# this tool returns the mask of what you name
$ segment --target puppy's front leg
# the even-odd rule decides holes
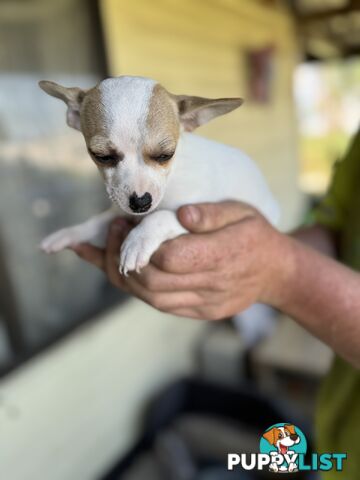
[[[130,231],[122,245],[120,255],[120,264],[119,269],[122,274],[126,275],[130,271],[136,270],[138,272],[149,263],[151,256],[159,247],[164,242],[188,232],[179,222],[174,212],[167,210],[159,210],[149,214],[143,219],[140,224]]]
[[[110,209],[89,219],[83,223],[59,230],[48,236],[41,242],[40,247],[45,253],[56,253],[72,245],[85,242],[89,242],[98,246],[104,246],[109,224],[115,217],[119,216],[119,212],[113,209]]]

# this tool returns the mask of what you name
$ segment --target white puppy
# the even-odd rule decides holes
[[[187,232],[177,220],[176,209],[185,204],[203,202],[216,202],[228,199],[241,200],[257,208],[272,224],[276,224],[279,216],[278,206],[268,188],[261,173],[252,160],[239,150],[187,133],[217,116],[230,112],[242,104],[242,100],[237,98],[215,99],[170,94],[160,84],[148,78],[128,76],[105,79],[92,89],[67,88],[48,81],[40,81],[40,87],[49,94],[62,100],[67,104],[67,123],[83,133],[89,153],[103,177],[108,194],[114,205],[110,210],[93,217],[81,224],[57,231],[43,240],[40,247],[47,252],[57,252],[73,244],[86,242],[103,245],[110,221],[116,216],[137,217],[142,221],[128,234],[121,248],[119,271],[125,275],[130,271],[138,271],[148,264],[152,255],[164,241],[174,238]]]

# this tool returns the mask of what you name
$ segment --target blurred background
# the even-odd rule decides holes
[[[42,238],[54,229],[82,221],[109,205],[100,177],[88,156],[82,136],[65,125],[65,106],[41,92],[36,83],[44,78],[71,86],[90,87],[107,76],[127,74],[153,77],[172,92],[212,97],[242,96],[246,101],[242,108],[203,127],[198,134],[242,148],[258,162],[282,208],[282,230],[289,230],[305,221],[310,209],[326,191],[334,162],[341,157],[358,126],[360,107],[360,6],[358,0],[60,0],[0,0],[0,458],[1,477],[10,480],[111,479],[184,480],[229,478],[221,467],[228,451],[255,451],[262,431],[276,421],[296,421],[311,436],[316,390],[331,361],[331,353],[291,320],[260,306],[232,323],[226,321],[215,324],[171,317],[123,295],[109,286],[103,275],[67,251],[55,256],[43,256],[36,247]]]

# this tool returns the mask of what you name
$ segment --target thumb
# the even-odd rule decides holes
[[[236,201],[223,201],[225,202],[213,203],[205,203],[193,205],[187,205],[179,208],[177,215],[180,222],[183,226],[191,232],[197,233],[208,232],[220,229],[226,226],[240,221],[255,215],[255,211],[252,207],[245,203]]]

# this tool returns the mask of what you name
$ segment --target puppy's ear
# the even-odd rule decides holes
[[[275,443],[275,428],[273,428],[268,431],[267,431],[263,434],[263,438],[264,438],[272,445],[276,444]]]
[[[81,130],[80,119],[80,108],[86,91],[79,89],[81,88],[74,87],[70,88],[64,87],[51,81],[46,81],[44,80],[39,82],[40,88],[50,95],[54,97],[58,98],[65,102],[68,108],[67,111],[67,123],[69,126],[78,130]]]
[[[191,131],[218,116],[228,113],[242,105],[244,99],[238,98],[209,99],[201,97],[181,95],[173,95],[172,97],[177,103],[180,121],[186,131]]]

